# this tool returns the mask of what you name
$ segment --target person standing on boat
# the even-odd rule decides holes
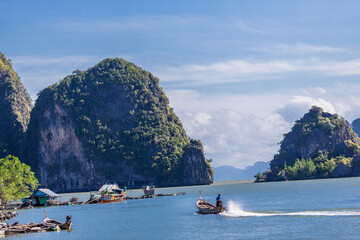
[[[220,213],[222,210],[223,206],[223,202],[222,202],[220,194],[219,193],[216,199],[216,207],[218,212]]]
[[[216,199],[216,207],[217,213],[221,213],[221,212],[225,211],[225,209],[223,205],[223,203],[221,199],[220,194],[219,194]]]
[[[217,203],[220,199],[221,201],[221,195],[219,193],[216,199],[216,201]]]
[[[221,206],[222,206],[222,203],[221,196],[219,193],[216,199],[216,207]]]

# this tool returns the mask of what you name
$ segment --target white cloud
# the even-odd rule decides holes
[[[277,54],[283,54],[296,55],[308,54],[329,53],[344,53],[349,52],[347,49],[338,47],[334,47],[325,45],[315,45],[300,43],[296,43],[294,44],[277,44],[274,46],[268,46],[254,49],[255,51],[268,52],[266,53]]]
[[[248,23],[247,25],[244,21],[240,20],[239,19],[237,26],[243,31],[252,33],[265,34],[269,34],[270,32],[265,30],[261,30],[258,28],[250,27]]]
[[[325,62],[327,61],[319,61],[315,60],[310,62],[311,65],[308,65],[304,66],[304,70],[307,71],[312,71],[321,73],[326,76],[340,76],[355,75],[359,75],[360,73],[360,59],[352,59],[354,60],[340,61],[331,61]]]
[[[201,113],[198,113],[194,115],[194,119],[198,124],[205,125],[210,125],[211,117],[209,114],[204,113],[200,112]]]
[[[311,107],[312,106],[317,106],[322,108],[327,112],[334,113],[336,112],[335,108],[332,103],[321,98],[315,98],[307,96],[294,96],[291,100],[277,111],[285,120],[289,122],[293,122],[298,119],[302,117]]]
[[[328,92],[323,88],[319,87],[315,87],[317,88],[313,88],[315,89],[313,90],[319,94],[325,94]]]
[[[93,55],[64,55],[60,56],[15,56],[11,57],[13,63],[17,66],[37,66],[41,65],[43,67],[54,64],[59,65],[57,64],[64,65],[85,64],[91,64],[98,60],[98,57],[97,57]]]
[[[109,34],[113,35],[126,32],[130,33],[139,31],[143,34],[158,32],[164,33],[168,32],[168,29],[187,32],[195,27],[196,29],[209,27],[215,27],[230,20],[216,18],[212,16],[202,15],[183,14],[179,15],[173,15],[161,14],[153,15],[149,15],[138,15],[114,17],[102,19],[75,19],[59,21],[55,23],[51,23],[51,27],[66,32],[72,32],[76,34]]]
[[[237,95],[206,93],[199,93],[195,91],[179,90],[167,92],[171,105],[181,120],[189,136],[199,139],[203,142],[207,158],[212,158],[214,161],[214,166],[231,165],[241,168],[252,164],[257,161],[270,161],[277,151],[278,147],[277,143],[282,140],[282,134],[286,132],[290,129],[290,124],[285,121],[280,115],[276,113],[276,109],[291,96],[278,94],[264,95],[257,94],[255,95]]]
[[[326,87],[315,87],[308,89],[298,89],[298,94],[291,92],[279,92],[272,94],[234,95],[226,94],[200,93],[195,91],[181,90],[167,92],[171,103],[182,122],[189,136],[200,139],[203,143],[207,159],[212,157],[214,166],[231,165],[240,168],[250,165],[257,161],[270,161],[277,152],[279,147],[278,143],[283,139],[283,134],[289,132],[295,120],[300,119],[314,105],[321,107],[328,112],[338,114],[351,122],[354,119],[360,117],[360,98],[358,94],[360,90],[360,85],[355,83],[351,84],[342,83],[335,85],[330,85]]]
[[[321,97],[325,98],[333,104],[338,114],[343,117],[350,122],[355,119],[360,117],[360,99],[359,95],[360,89],[360,84],[356,82],[351,83],[343,82],[339,82],[332,86],[326,87],[327,93]]]
[[[260,117],[264,117],[276,111],[276,109],[282,106],[284,102],[291,98],[294,93],[290,91],[282,94],[276,92],[265,94],[267,93],[251,94],[239,94],[217,93],[200,93],[194,90],[168,90],[166,93],[170,100],[170,105],[174,108],[175,112],[179,112],[196,113],[201,112],[206,113],[211,112],[217,109],[223,109],[234,110],[232,111],[255,115]]]
[[[312,76],[323,77],[345,76],[356,75],[360,75],[360,59],[356,59],[343,61],[326,61],[318,59],[298,59],[296,60],[276,60],[262,61],[240,60],[234,60],[222,62],[217,62],[204,65],[195,64],[178,66],[179,67],[165,67],[155,70],[163,81],[178,81],[187,82],[190,84],[211,84],[231,82],[244,82],[277,78],[286,78],[291,73],[296,73],[300,75],[307,74],[312,74]],[[293,81],[298,78],[291,77],[288,81]]]
[[[252,164],[257,161],[270,161],[278,148],[277,142],[281,140],[283,133],[288,130],[289,126],[278,114],[270,115],[264,118],[259,117],[249,114],[242,114],[231,110],[219,109],[205,115],[211,116],[211,121],[204,125],[197,122],[196,118],[196,114],[180,114],[180,117],[187,132],[191,137],[201,139],[203,143],[205,152],[207,158],[213,158],[213,162],[214,166],[227,165],[232,165],[241,168]]]
[[[274,74],[295,71],[296,69],[295,65],[289,62],[282,61],[259,62],[240,60],[231,60],[233,61],[211,63],[207,65],[187,65],[176,67],[171,67],[159,69],[158,74],[163,81],[190,81],[201,84],[229,82],[242,82],[252,80],[248,78],[253,75],[263,76],[269,74]]]

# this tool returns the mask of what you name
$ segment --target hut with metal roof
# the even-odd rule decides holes
[[[38,188],[28,199],[32,200],[31,201],[31,205],[36,206],[44,206],[47,202],[49,200],[54,200],[59,197],[61,196],[54,192],[49,189],[43,188]]]

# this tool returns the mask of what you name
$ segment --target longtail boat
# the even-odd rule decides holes
[[[206,214],[218,214],[223,212],[227,210],[222,206],[218,206],[218,207],[208,202],[203,199],[202,200],[201,194],[201,190],[200,192],[200,198],[196,203],[196,205],[199,211],[199,213]]]
[[[103,203],[120,202],[124,200],[126,196],[126,194],[124,193],[119,194],[117,193],[105,193],[105,194],[101,196],[100,201],[102,203]]]
[[[120,202],[126,199],[126,192],[124,189],[120,189],[117,184],[104,184],[99,190],[100,193],[101,191],[100,203],[107,203]]]
[[[59,231],[65,229],[70,229],[72,225],[71,220],[71,215],[67,215],[66,218],[66,222],[64,223],[61,222],[47,217],[46,210],[44,210],[45,214],[45,218],[43,222],[42,223],[38,223],[20,224],[18,222],[12,223],[14,224],[2,223],[0,225],[0,237],[1,237],[14,234],[33,233],[43,232],[50,231]]]
[[[72,225],[71,220],[71,215],[67,215],[66,218],[66,222],[64,223],[60,221],[48,218],[46,212],[46,210],[44,210],[45,214],[45,219],[43,221],[46,226],[52,226],[56,227],[57,226],[62,230],[70,229]]]

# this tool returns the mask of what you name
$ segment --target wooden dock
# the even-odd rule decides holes
[[[66,222],[62,222],[48,218],[46,214],[46,211],[44,210],[45,214],[45,218],[43,222],[42,223],[38,223],[20,224],[16,222],[13,224],[4,223],[0,223],[0,236],[17,234],[30,233],[42,232],[51,231],[58,231],[63,230],[65,229],[70,230],[72,225],[71,220],[71,215],[67,215],[66,218]]]
[[[170,196],[175,196],[184,195],[187,193],[185,192],[179,192],[181,193],[165,194],[160,194],[162,193],[158,194],[150,195],[145,195],[134,197],[126,196],[126,200],[142,199],[151,198],[157,197]]]
[[[0,221],[5,221],[15,217],[19,214],[18,213],[14,211],[15,212],[11,212],[10,211],[6,212],[0,213]]]

